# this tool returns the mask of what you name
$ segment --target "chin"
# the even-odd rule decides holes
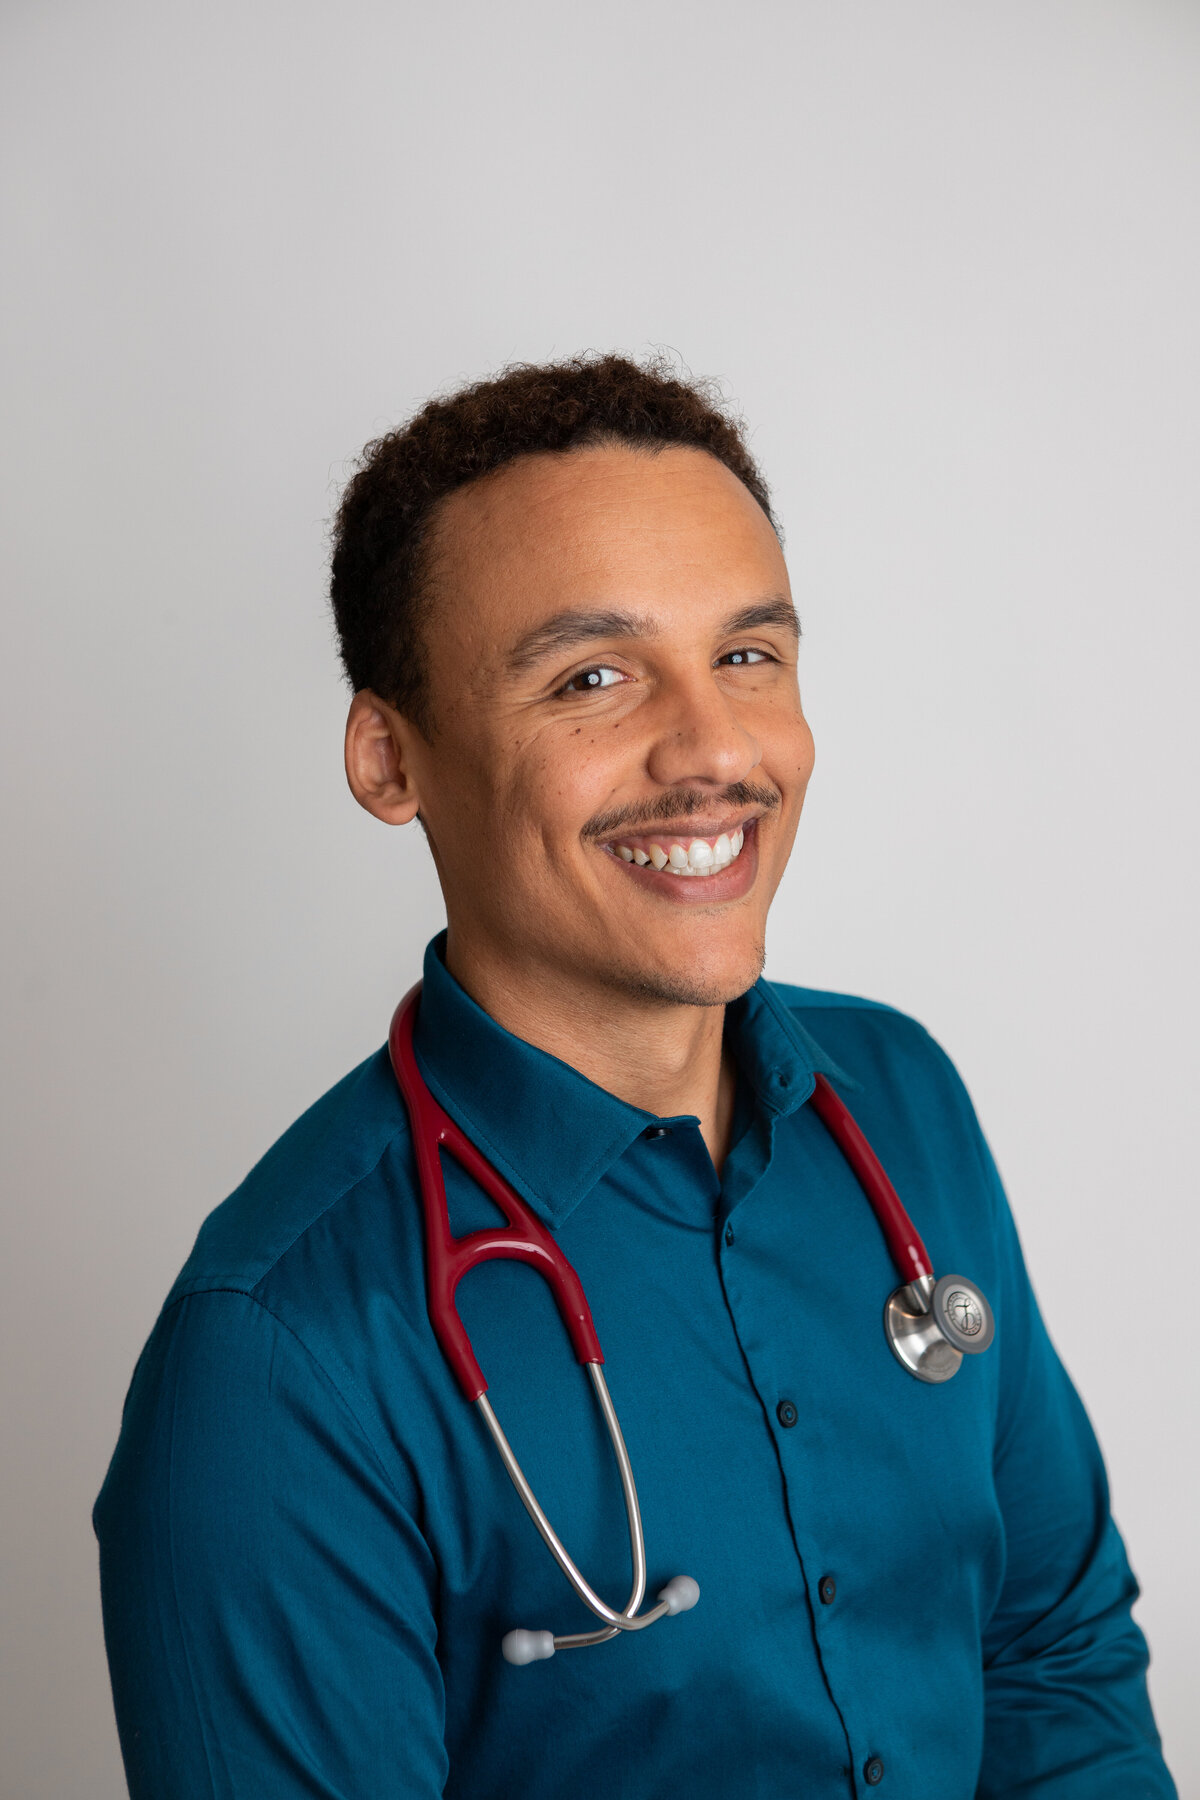
[[[765,962],[765,943],[759,942],[737,956],[687,963],[681,959],[677,965],[666,962],[626,969],[617,976],[618,985],[644,999],[668,1005],[709,1007],[729,1004],[749,990],[762,973]]]

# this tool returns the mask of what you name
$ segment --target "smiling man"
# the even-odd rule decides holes
[[[683,1570],[699,1584],[699,1603],[647,1628],[520,1667],[500,1654],[510,1627],[532,1627],[519,1653],[595,1627],[534,1531],[478,1412],[464,1401],[431,1325],[414,1136],[385,1049],[373,1055],[293,1126],[205,1225],[140,1361],[96,1518],[117,1715],[134,1800],[606,1796],[1002,1796],[1103,1800],[1172,1795],[1150,1711],[1131,1578],[1089,1423],[1042,1327],[999,1178],[960,1081],[920,1026],[883,1006],[763,981],[766,916],[792,847],[814,758],[797,686],[798,625],[767,491],[737,428],[707,390],[612,356],[511,371],[443,401],[369,448],[337,519],[332,596],[353,697],[346,735],[346,773],[357,801],[389,825],[421,820],[446,898],[447,930],[428,947],[414,1033],[416,1064],[433,1097],[524,1202],[583,1280],[638,1484],[652,1596]],[[595,1589],[620,1610],[630,1579],[626,1510],[606,1434],[544,1283],[509,1259],[472,1271],[456,1298],[498,1414],[542,1504]],[[991,1302],[996,1338],[988,1354],[962,1356],[943,1338],[920,1380],[891,1350],[881,1320],[898,1278],[870,1205],[826,1122],[841,1093],[895,1181],[940,1270],[967,1269]],[[444,1158],[450,1225],[459,1236],[500,1218],[475,1181]],[[918,1329],[936,1332],[918,1281],[904,1301]]]

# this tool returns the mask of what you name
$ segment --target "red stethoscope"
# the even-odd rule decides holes
[[[424,1221],[428,1312],[436,1339],[467,1400],[477,1406],[513,1484],[541,1537],[580,1600],[603,1622],[599,1630],[569,1635],[518,1628],[505,1635],[501,1647],[506,1660],[519,1665],[552,1656],[556,1650],[594,1645],[692,1607],[699,1598],[699,1585],[688,1575],[675,1576],[658,1593],[656,1605],[639,1613],[646,1587],[645,1547],[637,1491],[626,1447],[602,1370],[603,1357],[581,1281],[552,1236],[432,1096],[418,1068],[412,1041],[421,988],[419,982],[396,1008],[388,1038],[392,1066],[409,1115]],[[629,1600],[621,1612],[608,1607],[582,1575],[541,1508],[487,1399],[487,1385],[456,1307],[456,1288],[469,1269],[505,1257],[534,1267],[548,1282],[577,1359],[588,1370],[616,1457],[626,1506],[634,1579]],[[930,1258],[901,1201],[852,1115],[823,1076],[817,1073],[811,1103],[848,1162],[873,1209],[903,1284],[888,1297],[883,1320],[888,1343],[902,1365],[923,1382],[942,1383],[956,1373],[964,1354],[978,1354],[991,1344],[995,1326],[989,1305],[977,1285],[953,1274],[935,1280]],[[509,1225],[474,1231],[458,1239],[451,1233],[440,1154],[447,1150],[503,1212]]]

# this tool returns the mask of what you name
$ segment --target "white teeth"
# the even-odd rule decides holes
[[[649,851],[620,844],[612,846],[623,861],[641,866],[651,865],[658,871],[665,869],[678,876],[708,876],[726,869],[740,853],[745,841],[745,830],[740,828],[731,834],[721,833],[712,844],[703,839],[693,839],[686,846],[676,842],[667,849],[656,843],[650,845]]]

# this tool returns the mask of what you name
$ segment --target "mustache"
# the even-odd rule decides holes
[[[700,816],[720,807],[735,809],[756,806],[768,812],[778,809],[782,799],[776,790],[748,782],[735,782],[719,792],[684,787],[666,792],[646,802],[632,804],[596,815],[584,825],[581,835],[587,840],[606,837],[623,830],[634,832],[644,827],[667,823],[685,825],[690,814]]]

